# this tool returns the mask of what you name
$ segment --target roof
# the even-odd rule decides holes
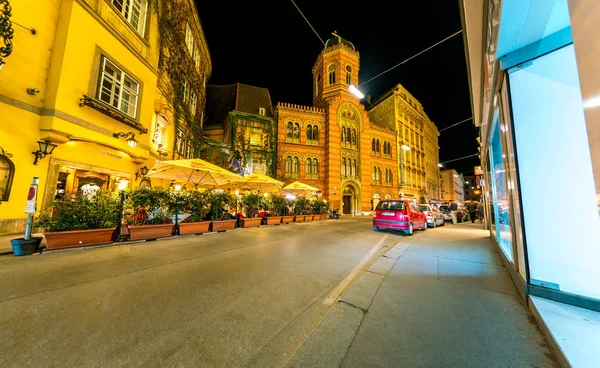
[[[325,44],[325,48],[332,47],[339,44],[343,44],[349,47],[353,50],[356,51],[356,50],[353,44],[349,41],[345,39],[338,35],[337,35],[334,31],[333,36],[335,36],[327,40]]]
[[[235,111],[242,112],[250,114],[259,115],[259,108],[265,108],[265,117],[274,118],[272,103],[268,89],[239,83],[225,85],[207,85],[207,95],[205,112],[208,120],[207,127],[222,126],[229,113]]]

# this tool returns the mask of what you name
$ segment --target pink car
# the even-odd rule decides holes
[[[414,227],[425,231],[427,228],[427,221],[426,214],[422,212],[416,205],[406,200],[399,199],[397,200],[383,200],[379,202],[373,213],[373,228],[376,232],[383,228],[404,231],[405,234],[412,235]]]

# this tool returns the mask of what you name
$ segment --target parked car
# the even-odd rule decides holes
[[[427,204],[418,204],[419,209],[426,215],[427,222],[428,226],[434,228],[438,226],[444,226],[445,222],[444,216],[435,205]]]
[[[450,212],[449,206],[443,205],[439,207],[439,211],[443,214],[444,220],[445,222],[449,222],[452,223],[453,221],[453,219],[451,215],[451,210]]]
[[[427,230],[427,222],[426,215],[415,204],[411,203],[408,200],[397,199],[393,200],[383,200],[379,202],[373,213],[373,228],[376,232],[383,228],[404,231],[405,234],[412,235],[414,228],[423,230]]]

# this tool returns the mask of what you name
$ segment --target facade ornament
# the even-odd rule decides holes
[[[9,0],[0,0],[0,6],[3,8],[0,11],[0,36],[4,45],[0,47],[0,70],[4,63],[3,59],[7,57],[11,54],[13,49],[13,45],[12,41],[14,32],[10,18],[12,15],[12,8],[8,1]]]

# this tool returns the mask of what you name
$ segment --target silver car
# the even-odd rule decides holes
[[[434,228],[437,226],[444,226],[445,222],[445,218],[444,216],[435,205],[427,204],[418,204],[421,211],[426,215],[428,227]]]

